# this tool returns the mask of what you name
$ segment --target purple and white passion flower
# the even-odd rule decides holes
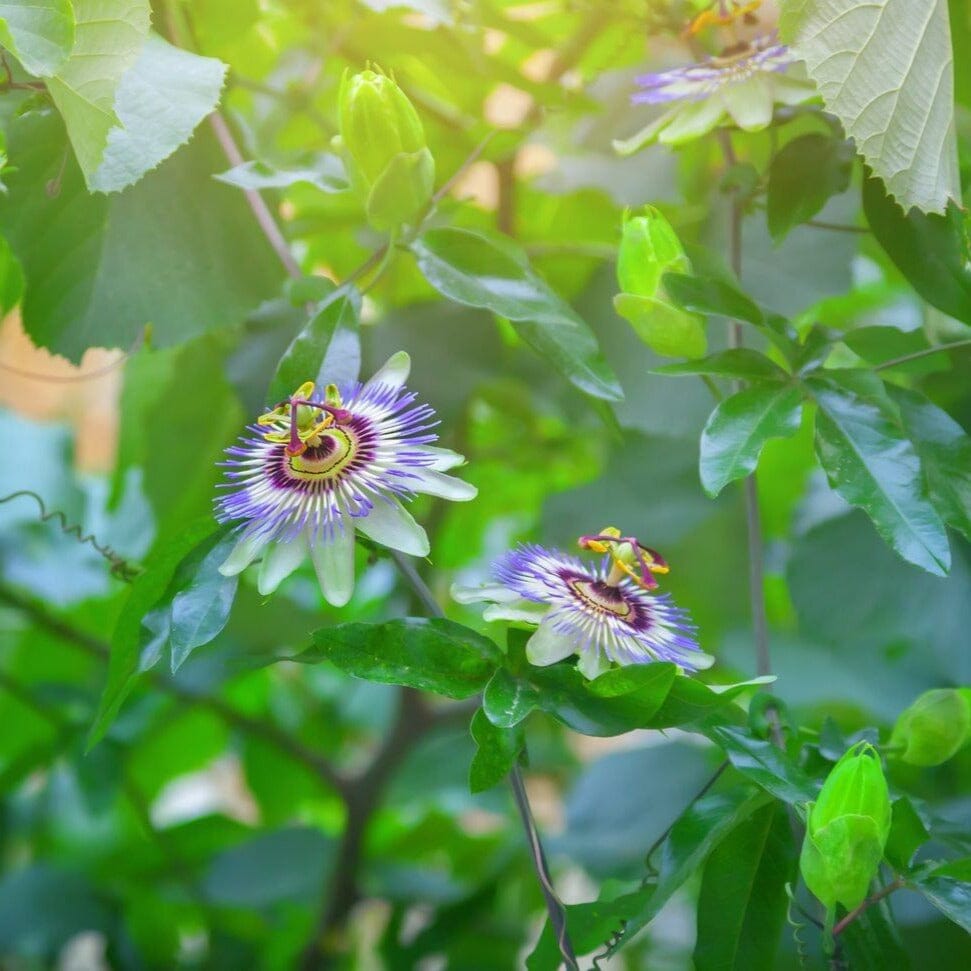
[[[365,383],[330,384],[320,392],[311,381],[303,384],[290,398],[259,418],[227,452],[225,493],[216,499],[216,518],[221,522],[239,522],[239,541],[219,570],[226,576],[236,575],[262,555],[258,581],[260,594],[269,594],[309,556],[327,601],[336,606],[345,605],[353,594],[355,529],[376,543],[415,556],[426,556],[430,550],[427,535],[402,504],[419,492],[463,502],[476,496],[475,486],[443,473],[465,462],[460,454],[434,446],[434,412],[403,387],[410,371],[409,355],[399,351]]]
[[[570,554],[526,543],[500,557],[493,569],[494,582],[478,588],[453,587],[452,596],[461,603],[488,601],[484,614],[486,620],[502,620],[539,625],[525,646],[528,661],[537,665],[550,665],[576,653],[580,672],[591,680],[614,664],[623,665],[670,661],[691,672],[710,666],[714,659],[700,650],[688,614],[673,603],[669,595],[653,593],[658,585],[652,574],[669,572],[663,557],[631,537],[622,537],[619,530],[608,528],[595,535],[580,538],[580,547],[604,555],[599,563],[589,564]]]

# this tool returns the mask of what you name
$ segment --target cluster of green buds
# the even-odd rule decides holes
[[[665,273],[687,273],[691,270],[690,262],[678,237],[666,218],[653,206],[645,206],[638,214],[625,213],[617,266],[618,281],[622,292],[614,297],[614,306],[617,313],[628,321],[641,339],[656,352],[665,356],[699,357],[704,355],[707,346],[703,318],[673,304],[665,291],[663,279]]]
[[[890,748],[900,760],[911,765],[927,767],[940,765],[956,754],[971,738],[971,688],[956,689],[937,689],[924,692],[898,718],[890,738]]]
[[[376,229],[396,235],[403,226],[416,224],[427,208],[433,195],[435,169],[434,160],[427,146],[423,127],[416,110],[394,79],[378,71],[368,69],[343,79],[339,96],[340,143],[346,155],[352,183],[364,198],[368,221]]]
[[[806,832],[800,859],[800,871],[809,890],[833,913],[837,902],[851,911],[863,901],[880,865],[891,826],[891,805],[887,785],[878,753],[869,743],[862,742],[847,751],[830,772],[815,803],[810,803],[807,808]]]

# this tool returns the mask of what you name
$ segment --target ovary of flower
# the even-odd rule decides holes
[[[426,534],[401,503],[419,492],[464,502],[476,496],[475,486],[443,473],[465,462],[462,455],[434,446],[434,412],[403,387],[411,366],[407,353],[396,354],[365,384],[328,385],[321,395],[312,381],[304,383],[285,401],[260,417],[228,452],[226,480],[220,487],[229,490],[217,500],[217,519],[239,523],[239,542],[219,570],[225,575],[237,574],[262,555],[258,586],[261,594],[269,594],[309,556],[314,566],[325,598],[336,607],[348,603],[354,587],[354,536],[357,529],[374,542],[411,555],[424,556],[430,551]]]

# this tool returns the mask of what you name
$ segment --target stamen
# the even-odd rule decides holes
[[[617,586],[625,575],[641,587],[650,590],[656,589],[659,585],[653,574],[668,574],[669,565],[657,551],[644,545],[634,536],[622,536],[619,529],[615,527],[605,527],[599,534],[581,536],[578,541],[580,548],[603,554],[608,554],[612,561],[612,568],[606,580],[607,585]]]
[[[292,457],[300,455],[306,451],[309,444],[319,444],[321,432],[334,424],[347,424],[352,418],[351,412],[341,406],[340,395],[335,386],[329,385],[326,390],[327,403],[311,399],[315,389],[314,382],[304,382],[291,397],[257,419],[257,424],[274,427],[274,431],[265,432],[263,437],[268,441],[279,443],[287,442],[286,453]],[[301,430],[299,410],[302,406],[323,413],[323,418]],[[279,429],[279,424],[287,421],[288,433]]]

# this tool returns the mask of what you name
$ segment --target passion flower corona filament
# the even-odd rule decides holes
[[[225,493],[217,499],[216,517],[222,522],[239,522],[239,541],[219,571],[234,576],[262,555],[258,584],[260,594],[269,594],[309,556],[326,599],[336,607],[347,603],[353,591],[355,529],[379,544],[417,557],[429,554],[427,535],[401,503],[419,492],[454,500],[470,500],[477,492],[472,485],[443,473],[465,461],[460,454],[434,446],[434,411],[403,388],[411,366],[408,355],[400,351],[365,384],[330,385],[320,392],[311,381],[303,385],[287,400],[259,418],[227,453]]]
[[[714,660],[699,649],[687,612],[674,605],[669,595],[652,593],[658,584],[653,575],[668,573],[668,565],[658,553],[612,527],[579,539],[580,548],[603,555],[599,564],[590,565],[569,554],[527,543],[503,555],[493,567],[494,582],[478,588],[453,587],[453,597],[460,602],[489,601],[483,616],[488,620],[504,620],[539,625],[526,646],[527,659],[535,665],[549,665],[575,654],[579,656],[578,669],[591,680],[613,664],[623,665],[670,661],[691,672],[710,666]]]

